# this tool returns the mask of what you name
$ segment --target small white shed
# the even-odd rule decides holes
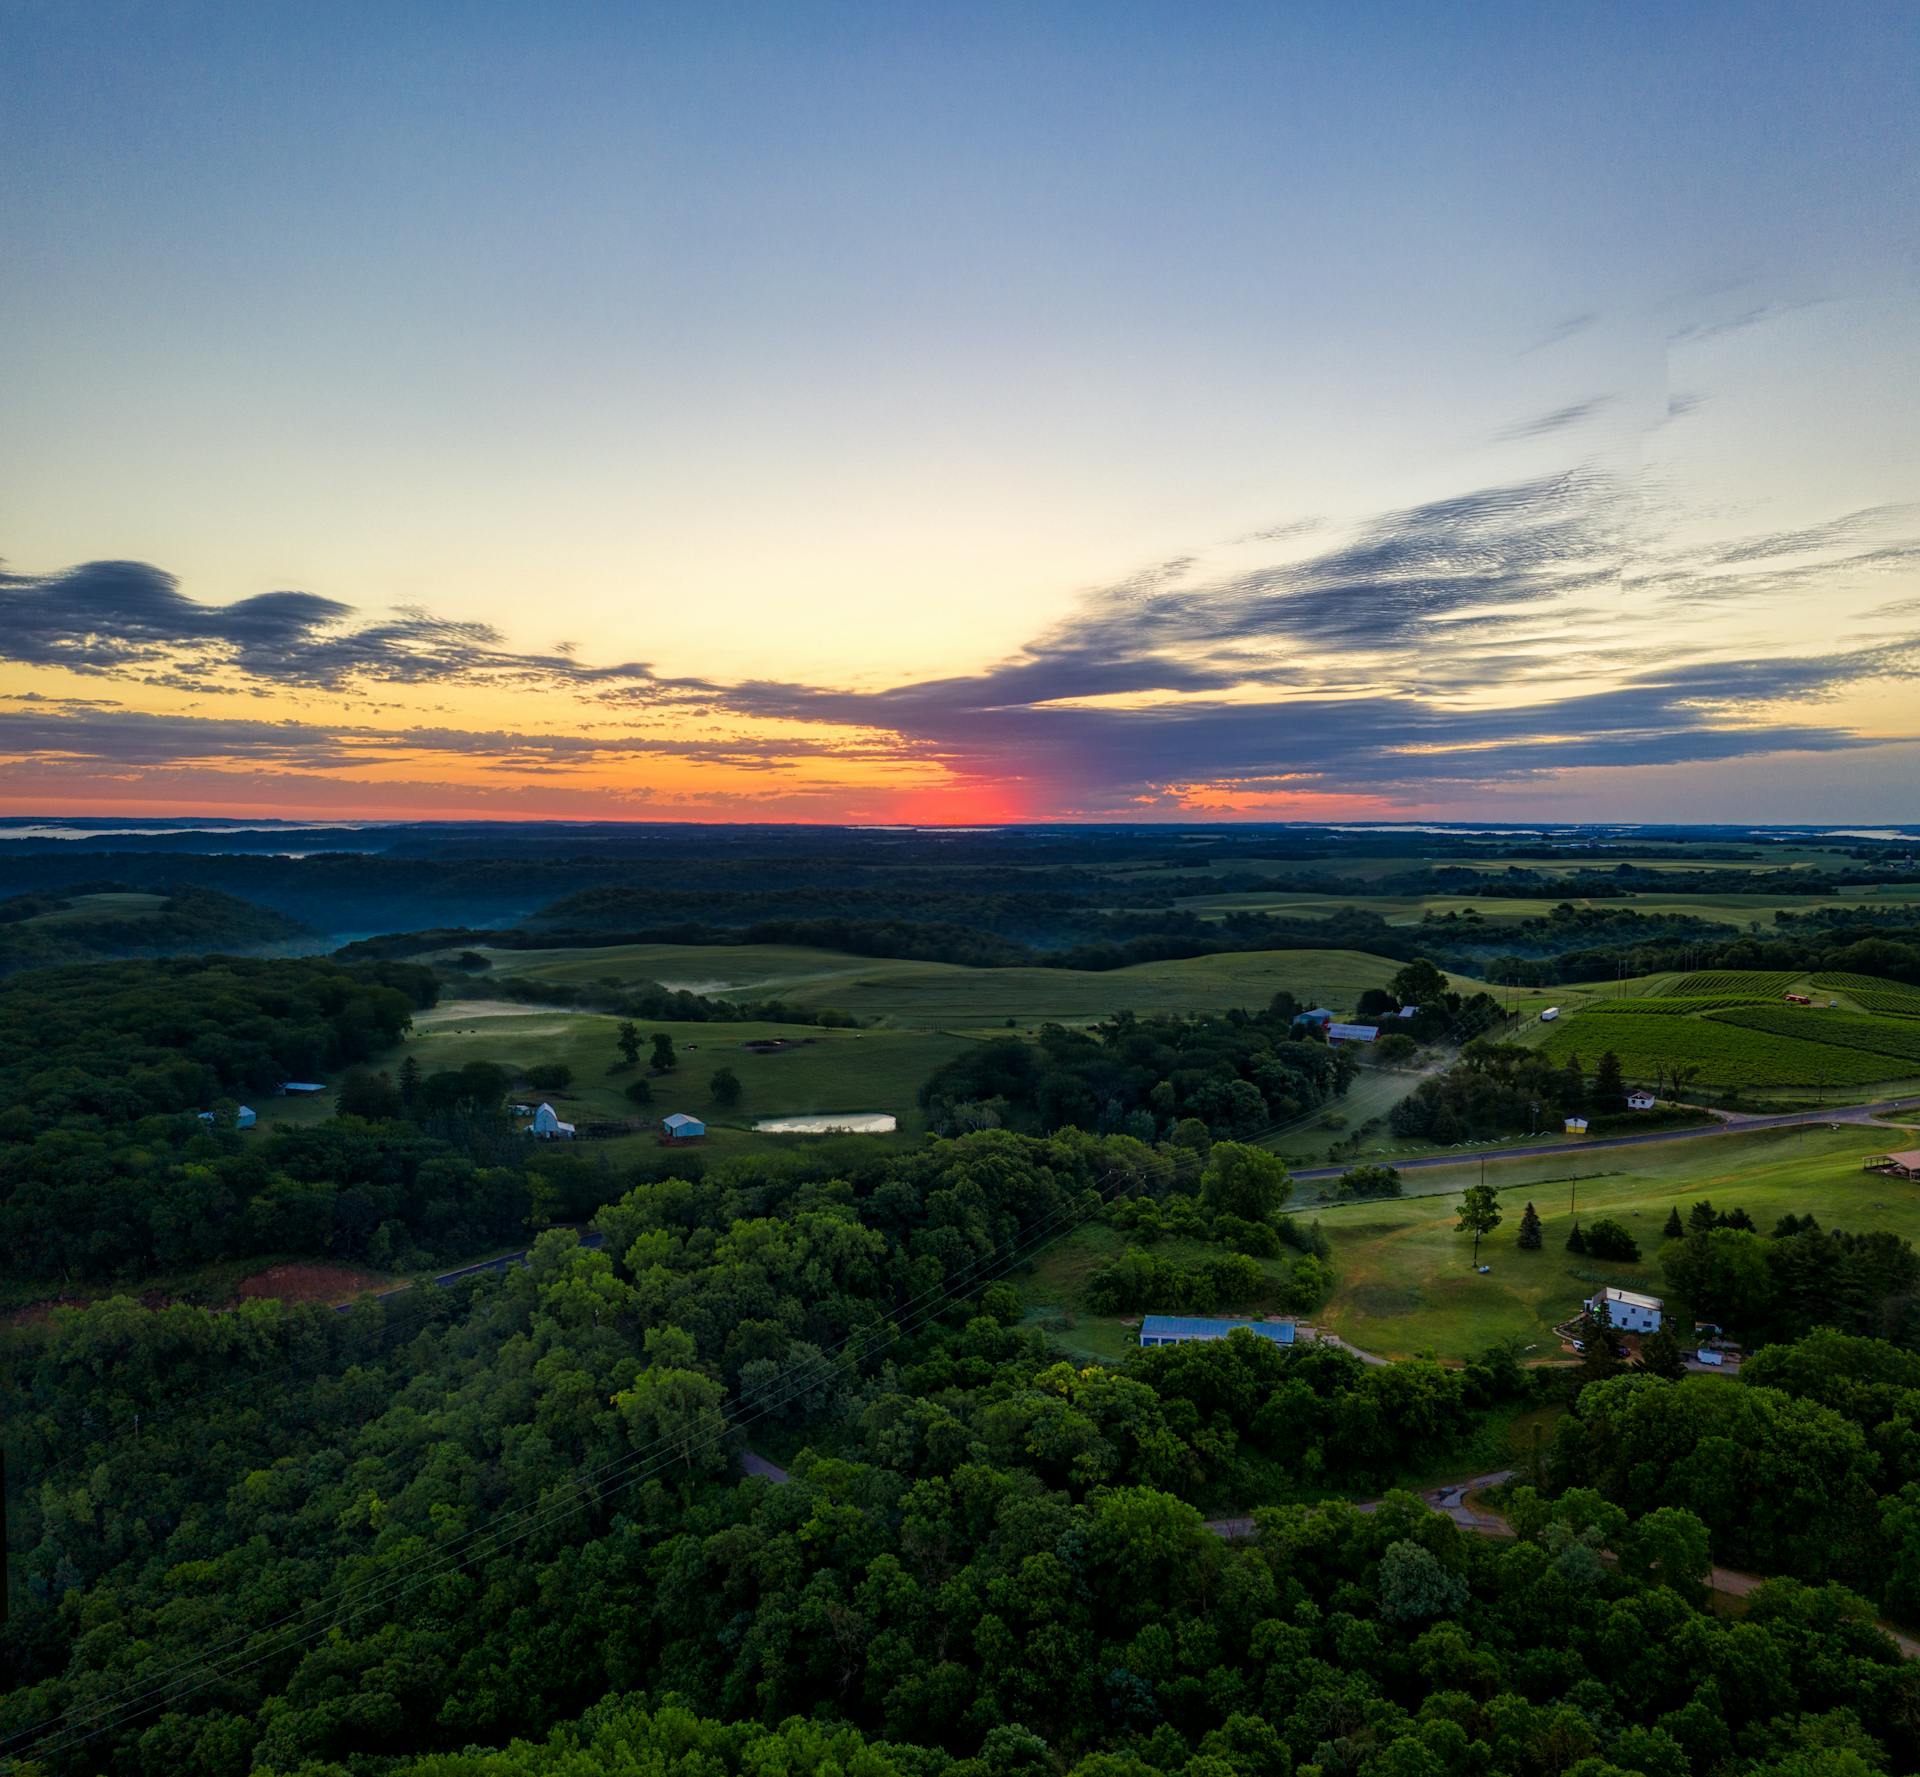
[[[1628,1110],[1644,1112],[1653,1110],[1656,1106],[1657,1100],[1653,1093],[1642,1088],[1633,1090],[1627,1094],[1626,1102]]]

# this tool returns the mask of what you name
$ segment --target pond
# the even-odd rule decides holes
[[[866,1113],[831,1113],[767,1118],[755,1123],[756,1131],[770,1133],[891,1133],[897,1129],[897,1118],[893,1113],[870,1112]]]

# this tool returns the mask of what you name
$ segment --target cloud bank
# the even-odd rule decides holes
[[[352,723],[317,713],[284,721],[29,695],[0,706],[0,755],[74,782],[184,767],[347,776],[435,758],[499,780],[643,773],[652,764],[789,776],[797,787],[828,764],[1012,789],[1021,813],[1108,816],[1176,806],[1246,806],[1299,794],[1413,800],[1464,787],[1538,784],[1561,773],[1858,750],[1909,737],[1868,728],[1840,708],[1861,684],[1920,677],[1905,591],[1920,563],[1913,508],[1872,507],[1808,525],[1674,546],[1657,500],[1593,471],[1495,485],[1375,516],[1324,548],[1318,521],[1275,522],[1216,551],[1196,550],[1094,591],[1012,657],[971,672],[868,690],[761,679],[729,684],[516,649],[491,627],[412,609],[370,612],[303,591],[271,591],[221,607],[191,600],[166,571],[137,562],[97,562],[47,575],[0,575],[0,660],[200,696],[301,694],[323,708],[374,687],[536,690],[552,728]],[[1856,629],[1819,652],[1794,643],[1791,622],[1816,590],[1824,601],[1868,589]],[[1576,422],[1594,402],[1531,423],[1530,436]]]

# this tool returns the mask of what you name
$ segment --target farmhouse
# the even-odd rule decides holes
[[[541,1102],[536,1111],[527,1132],[536,1138],[545,1140],[572,1139],[575,1133],[575,1125],[561,1120],[549,1102]]]
[[[1605,1318],[1617,1329],[1628,1332],[1649,1333],[1660,1331],[1663,1306],[1661,1298],[1608,1286],[1587,1301],[1584,1307],[1596,1318]]]
[[[1292,1346],[1295,1338],[1295,1323],[1291,1321],[1256,1321],[1149,1314],[1142,1319],[1139,1341],[1142,1348],[1223,1339],[1234,1330],[1244,1328],[1259,1337],[1280,1345]]]
[[[1656,1106],[1657,1100],[1653,1093],[1644,1089],[1636,1089],[1628,1093],[1626,1100],[1627,1108],[1632,1111],[1652,1111]]]
[[[1372,1043],[1378,1038],[1378,1025],[1332,1022],[1327,1027],[1326,1033],[1329,1044],[1335,1045],[1344,1042]]]
[[[1870,1157],[1866,1163],[1866,1170],[1875,1171],[1888,1176],[1911,1180],[1920,1178],[1920,1149],[1896,1152]]]
[[[702,1138],[707,1134],[705,1123],[690,1115],[676,1112],[664,1117],[662,1124],[663,1132],[668,1140],[688,1140]]]

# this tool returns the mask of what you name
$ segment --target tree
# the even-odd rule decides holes
[[[1637,1262],[1641,1255],[1639,1245],[1628,1229],[1616,1219],[1601,1217],[1590,1224],[1585,1231],[1586,1248],[1590,1256],[1616,1262]]]
[[[1534,1206],[1530,1200],[1525,1206],[1519,1226],[1516,1243],[1520,1249],[1530,1251],[1540,1250],[1543,1242],[1542,1224]]]
[[[1399,1004],[1425,1007],[1443,1002],[1450,991],[1447,975],[1432,962],[1423,958],[1418,958],[1403,966],[1389,981],[1389,990]]]
[[[1671,1331],[1663,1325],[1659,1330],[1643,1337],[1640,1346],[1639,1367],[1648,1373],[1669,1380],[1677,1380],[1685,1374],[1685,1367],[1679,1343]]]
[[[731,1108],[739,1103],[742,1093],[741,1081],[730,1067],[722,1067],[713,1074],[709,1083],[711,1096],[714,1102],[724,1108]]]
[[[1597,1065],[1592,1094],[1592,1107],[1600,1113],[1618,1112],[1625,1108],[1626,1090],[1621,1063],[1616,1053],[1610,1049],[1602,1054]]]
[[[1569,1054],[1561,1071],[1559,1082],[1559,1098],[1561,1106],[1567,1113],[1577,1113],[1584,1107],[1586,1100],[1586,1088],[1584,1076],[1577,1056]]]
[[[1235,1142],[1218,1142],[1212,1146],[1201,1181],[1202,1200],[1217,1214],[1231,1215],[1256,1224],[1268,1221],[1284,1205],[1291,1192],[1291,1177],[1284,1163],[1269,1151]]]
[[[418,1099],[421,1076],[421,1070],[417,1058],[410,1054],[403,1059],[398,1076],[398,1087],[402,1104],[410,1111]]]
[[[1401,1176],[1397,1168],[1388,1165],[1364,1164],[1347,1169],[1338,1182],[1336,1188],[1338,1196],[1356,1198],[1399,1197],[1403,1189]]]
[[[1478,1248],[1481,1238],[1492,1231],[1503,1219],[1497,1203],[1497,1188],[1485,1185],[1468,1186],[1459,1207],[1456,1231],[1473,1233],[1474,1238],[1473,1263],[1477,1265]]]
[[[402,1105],[401,1096],[387,1073],[356,1069],[344,1076],[339,1086],[336,1104],[337,1114],[375,1120],[391,1119],[400,1115]]]
[[[678,1064],[671,1035],[667,1033],[656,1033],[652,1036],[650,1066],[655,1073],[665,1073],[673,1071]]]
[[[1409,1539],[1390,1544],[1380,1562],[1378,1588],[1382,1618],[1392,1622],[1409,1622],[1456,1614],[1466,1605],[1469,1588],[1465,1579],[1445,1568],[1429,1549]]]
[[[1687,1222],[1687,1228],[1690,1233],[1698,1233],[1709,1232],[1719,1225],[1719,1218],[1710,1201],[1702,1198],[1691,1207]]]
[[[617,1045],[624,1058],[627,1067],[636,1066],[641,1042],[641,1037],[635,1022],[623,1019],[618,1026],[616,1038]]]
[[[1670,1213],[1663,1227],[1663,1238],[1674,1239],[1683,1237],[1686,1231],[1678,1211],[1677,1204],[1670,1209]]]
[[[1571,1228],[1565,1242],[1565,1251],[1584,1256],[1588,1251],[1587,1240],[1577,1220]]]
[[[633,1104],[644,1107],[653,1103],[654,1095],[650,1082],[644,1078],[636,1078],[625,1087],[625,1097]]]

